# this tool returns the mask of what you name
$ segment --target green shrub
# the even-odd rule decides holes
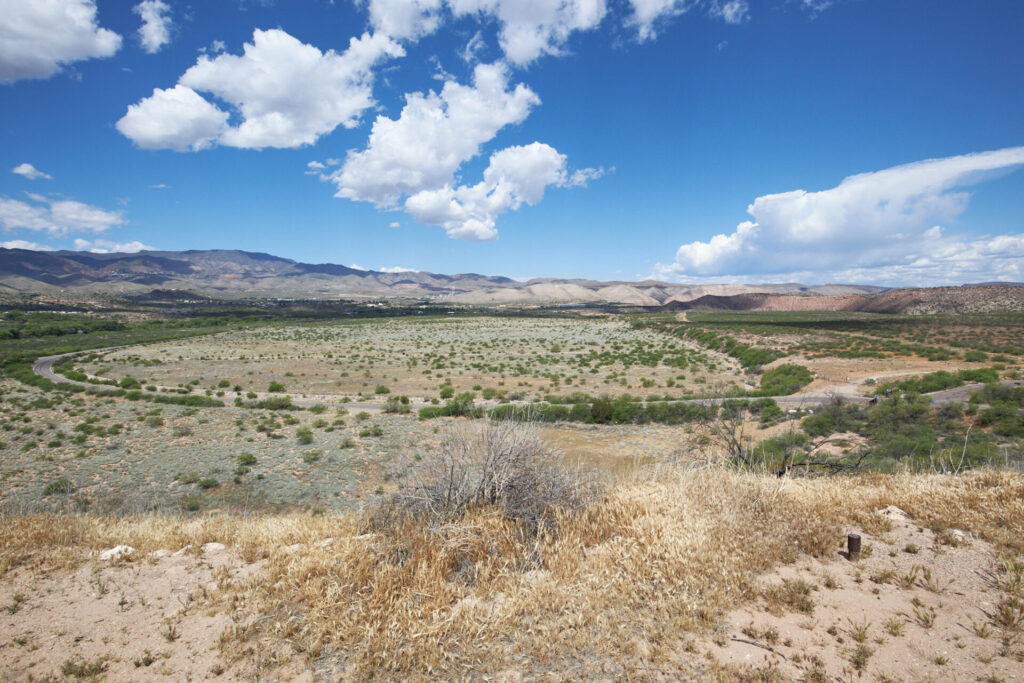
[[[993,383],[997,382],[999,378],[998,373],[994,368],[982,368],[978,369],[968,369],[960,370],[956,375],[965,382],[974,383]]]
[[[813,375],[806,367],[794,364],[783,364],[765,372],[761,377],[759,394],[766,396],[782,396],[794,394],[813,380]]]
[[[237,457],[237,461],[239,465],[246,466],[252,466],[256,464],[257,458],[251,453],[246,452],[241,454]]]
[[[313,442],[314,436],[312,431],[307,428],[303,427],[296,430],[296,436],[301,444],[309,444]]]
[[[299,406],[292,405],[291,396],[283,396],[279,397],[272,397],[260,400],[252,404],[252,407],[269,410],[302,410]]]
[[[596,400],[591,404],[590,411],[590,417],[593,422],[600,424],[606,424],[612,421],[614,414],[614,406],[609,398],[603,397]]]
[[[410,412],[411,408],[409,404],[408,398],[403,396],[404,397],[391,397],[386,400],[384,407],[384,413],[401,414],[406,414]]]
[[[271,382],[268,386],[267,391],[271,393],[277,393],[284,392],[285,388],[283,384],[276,382]]]
[[[72,493],[75,489],[74,485],[65,477],[62,477],[46,485],[43,491],[43,496],[58,495],[63,495]]]
[[[814,414],[803,419],[802,424],[804,430],[809,436],[820,437],[839,432],[858,432],[863,429],[865,418],[863,409],[856,405],[837,401],[822,407]]]

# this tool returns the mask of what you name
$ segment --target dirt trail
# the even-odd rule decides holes
[[[874,374],[855,381],[836,383],[810,391],[787,396],[770,397],[780,404],[792,406],[815,407],[828,404],[837,397],[849,402],[866,403],[871,399],[861,395],[861,391],[869,380],[876,382],[883,379],[928,374],[921,370],[909,370]],[[365,411],[374,415],[383,411],[383,402],[352,401],[352,397],[330,394],[317,394],[254,392],[256,396],[255,400],[279,397],[289,397],[296,405],[307,407],[320,403],[331,407],[344,406],[351,412]],[[85,388],[95,388],[101,385],[69,379],[54,372],[53,367],[58,360],[87,352],[74,352],[38,358],[33,365],[33,372],[37,375],[56,383],[64,383]],[[983,384],[971,384],[926,395],[933,403],[966,403],[970,397],[970,392],[978,390]],[[430,400],[425,398],[410,398],[412,411],[431,404]],[[157,393],[177,393],[177,387],[156,386]],[[712,402],[719,403],[727,399],[687,399],[688,403]],[[478,401],[478,405],[487,408],[497,406],[499,401]],[[101,353],[125,347],[112,347],[88,351],[90,353]],[[231,400],[236,396],[241,397],[240,393],[226,391],[225,399]],[[1003,382],[1010,386],[1023,386],[1024,380]],[[528,405],[525,401],[511,402],[517,405]]]

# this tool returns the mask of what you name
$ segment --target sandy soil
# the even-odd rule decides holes
[[[204,611],[201,605],[204,594],[216,590],[220,578],[245,576],[258,570],[258,565],[245,565],[219,544],[208,544],[200,549],[160,550],[144,558],[128,556],[105,560],[98,557],[71,571],[37,572],[30,568],[20,568],[0,582],[0,604],[18,606],[14,611],[9,606],[0,620],[0,676],[5,680],[47,679],[104,677],[108,680],[186,680],[212,678],[223,680],[251,680],[252,672],[243,665],[232,667],[218,652],[218,638],[232,625],[228,615]]]
[[[883,512],[892,525],[891,531],[870,534],[861,529],[849,529],[861,535],[863,547],[870,550],[859,562],[851,562],[841,550],[826,560],[808,559],[762,576],[763,586],[779,586],[784,581],[802,580],[813,586],[811,613],[778,609],[763,598],[731,613],[720,634],[701,643],[706,656],[729,666],[777,669],[784,680],[969,681],[1024,680],[1024,666],[1017,648],[1004,649],[998,629],[984,627],[990,620],[1000,595],[995,580],[999,565],[990,545],[953,529],[937,539],[934,533],[917,525],[899,509],[890,507]]]
[[[680,670],[708,670],[697,662],[712,663],[726,671],[778,675],[755,680],[1008,681],[1024,679],[1019,643],[1004,648],[998,629],[987,627],[1000,595],[996,582],[998,564],[990,545],[953,529],[937,537],[895,508],[887,508],[868,534],[863,528],[850,528],[863,536],[863,558],[853,563],[839,551],[831,558],[802,560],[760,576],[763,594],[786,581],[803,580],[812,587],[805,612],[761,596],[727,615],[713,634],[692,637],[680,655]],[[261,562],[247,564],[219,543],[200,547],[158,551],[146,557],[93,558],[75,569],[40,572],[23,566],[0,581],[0,603],[9,606],[0,620],[0,676],[5,680],[89,679],[89,671],[106,680],[317,680],[319,674],[298,660],[271,671],[255,669],[259,654],[250,651],[234,662],[226,660],[218,648],[220,636],[232,627],[230,616],[207,609],[205,597],[233,579],[260,579]],[[522,680],[511,670],[509,680]]]

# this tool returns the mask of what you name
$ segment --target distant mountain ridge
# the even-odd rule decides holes
[[[82,300],[101,295],[143,298],[151,292],[156,299],[167,300],[177,292],[215,299],[252,299],[257,298],[322,299],[395,298],[482,305],[600,304],[663,309],[788,310],[942,311],[1024,310],[1024,287],[1001,283],[928,289],[889,289],[875,286],[831,284],[807,287],[796,283],[753,285],[718,284],[686,285],[647,280],[641,282],[538,278],[523,282],[506,277],[470,273],[449,275],[415,271],[392,273],[358,269],[336,264],[308,264],[268,254],[231,250],[145,251],[132,254],[65,251],[42,252],[0,248],[0,293],[47,295]]]

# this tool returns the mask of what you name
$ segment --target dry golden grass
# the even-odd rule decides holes
[[[795,480],[715,469],[662,471],[655,479],[624,482],[578,513],[562,513],[536,536],[492,507],[471,510],[461,519],[437,528],[410,520],[379,534],[363,534],[359,516],[220,516],[191,520],[166,517],[125,518],[30,516],[0,519],[0,561],[4,565],[58,566],[78,561],[89,552],[127,542],[141,552],[218,541],[232,546],[248,561],[266,557],[262,570],[246,581],[226,584],[211,606],[229,611],[237,625],[221,639],[224,651],[266,669],[295,656],[306,657],[334,677],[475,676],[511,668],[524,672],[585,671],[613,676],[637,671],[681,677],[698,675],[702,660],[685,652],[686,633],[711,631],[726,610],[761,594],[757,574],[806,554],[835,554],[847,527],[887,505],[896,505],[932,529],[959,528],[973,533],[1008,552],[1019,553],[1024,523],[1024,476],[980,471],[959,476],[905,474]],[[304,542],[302,549],[286,553],[284,546]],[[1008,621],[1018,622],[1015,602]]]

